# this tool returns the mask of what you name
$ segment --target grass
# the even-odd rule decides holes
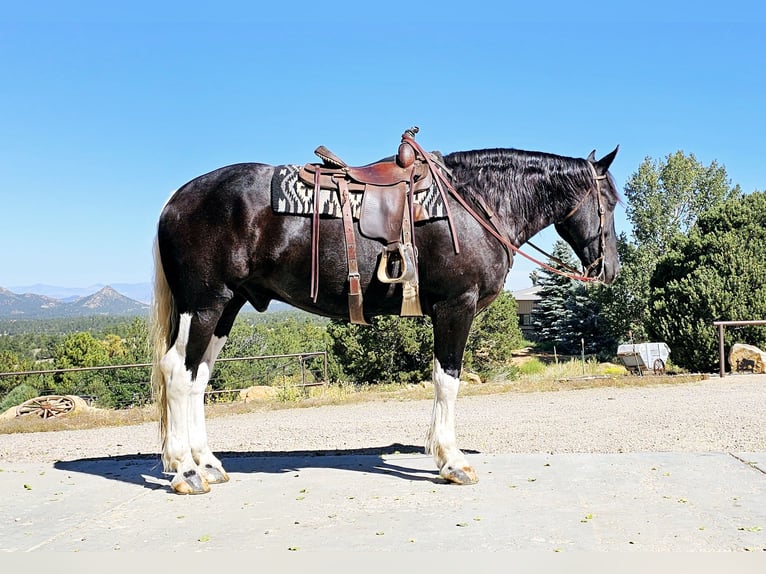
[[[550,392],[591,388],[672,385],[691,383],[704,379],[706,375],[681,374],[658,376],[651,375],[633,376],[621,365],[591,361],[582,362],[578,360],[555,361],[544,357],[526,357],[515,364],[519,375],[511,379],[501,375],[482,383],[463,383],[459,396],[484,395],[508,393]],[[273,400],[246,403],[241,401],[207,404],[206,411],[207,417],[229,416],[257,411],[345,404],[381,400],[425,400],[433,398],[432,383],[426,382],[419,384],[385,384],[364,386],[341,384],[303,388],[297,387],[281,388]],[[79,409],[67,415],[45,420],[31,416],[0,419],[0,434],[52,431],[76,430],[114,426],[126,426],[158,421],[155,406],[149,406],[121,410]]]

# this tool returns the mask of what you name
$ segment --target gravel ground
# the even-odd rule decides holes
[[[456,408],[458,445],[462,450],[489,453],[607,453],[630,452],[766,452],[766,375],[736,375],[686,384],[649,387],[609,388],[459,397]],[[269,453],[353,450],[386,447],[396,444],[406,447],[422,447],[430,420],[432,400],[390,401],[256,412],[207,420],[210,443],[215,452]],[[42,462],[125,455],[158,453],[158,435],[155,423],[135,426],[7,435],[0,435],[0,462]]]

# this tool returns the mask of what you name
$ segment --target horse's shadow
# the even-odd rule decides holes
[[[424,470],[416,465],[409,467],[384,458],[388,455],[401,454],[424,454],[422,446],[392,444],[384,447],[358,449],[307,451],[269,451],[253,453],[228,451],[216,453],[229,473],[266,473],[279,474],[299,471],[311,468],[325,468],[386,475],[412,481],[445,482],[435,470]],[[152,489],[164,488],[170,491],[170,476],[163,472],[159,454],[137,454],[110,457],[86,458],[68,461],[57,461],[53,467],[59,470],[88,474],[122,482],[140,485]],[[469,453],[476,451],[463,451]]]

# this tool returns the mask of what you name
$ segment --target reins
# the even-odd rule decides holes
[[[603,271],[596,277],[591,277],[582,274],[560,261],[552,257],[529,242],[533,247],[570,271],[566,272],[538,260],[522,251],[497,231],[495,227],[476,212],[455,189],[442,170],[437,167],[430,153],[427,152],[406,132],[401,138],[415,148],[426,161],[434,175],[445,205],[448,205],[442,185],[446,186],[450,193],[461,206],[494,237],[504,245],[513,251],[545,269],[573,280],[588,282],[600,282]],[[600,257],[589,266],[586,271],[604,259],[605,248],[604,225],[604,209],[601,202],[601,196],[600,181],[606,178],[606,175],[598,176],[590,162],[588,162],[596,183],[600,220]],[[591,192],[590,189],[578,203],[559,223],[562,223],[571,217],[582,205]],[[459,248],[454,230],[453,232],[456,253],[459,253]]]

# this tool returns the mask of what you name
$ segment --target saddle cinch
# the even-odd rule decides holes
[[[314,189],[314,205],[312,227],[312,256],[311,297],[315,301],[318,294],[319,199],[320,189],[329,189],[338,193],[343,220],[348,268],[350,318],[353,323],[367,324],[363,316],[363,303],[356,251],[356,242],[349,193],[362,193],[359,227],[361,235],[384,242],[377,271],[377,278],[384,283],[401,283],[403,287],[402,316],[422,316],[419,299],[416,249],[414,243],[414,223],[424,218],[421,206],[414,201],[414,194],[431,188],[434,182],[429,164],[404,137],[413,138],[418,128],[405,131],[396,156],[366,166],[354,167],[348,165],[322,145],[314,151],[323,160],[322,164],[309,163],[300,168],[299,177],[304,183]]]

